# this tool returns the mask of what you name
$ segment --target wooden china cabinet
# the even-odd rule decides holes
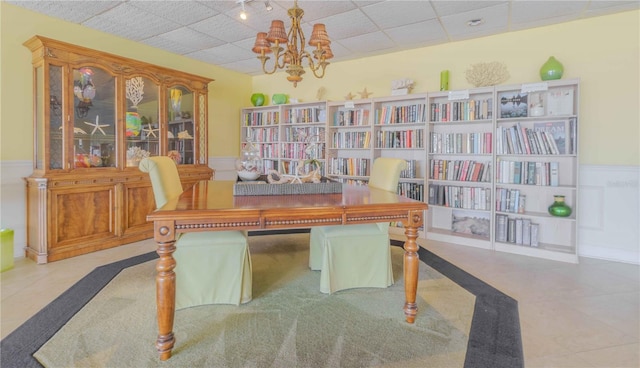
[[[153,226],[145,217],[156,208],[148,175],[139,171],[137,165],[142,156],[168,155],[175,160],[185,189],[200,180],[213,178],[213,170],[207,166],[207,87],[210,79],[38,36],[34,36],[24,44],[32,53],[34,88],[34,173],[27,178],[27,243],[26,256],[41,264],[152,237]]]

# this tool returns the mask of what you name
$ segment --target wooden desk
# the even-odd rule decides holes
[[[159,210],[147,216],[147,221],[154,221],[154,238],[158,245],[159,259],[157,263],[156,292],[158,327],[159,331],[156,344],[161,360],[169,359],[175,342],[173,327],[175,308],[175,261],[172,255],[175,250],[175,240],[178,233],[201,231],[256,230],[311,227],[316,226],[402,221],[407,239],[405,243],[404,268],[405,296],[404,312],[407,323],[414,323],[417,312],[416,298],[418,271],[418,246],[416,242],[419,227],[423,225],[423,211],[427,209],[426,203],[406,198],[392,193],[363,186],[344,185],[342,194],[263,196],[233,196],[233,181],[201,181]]]

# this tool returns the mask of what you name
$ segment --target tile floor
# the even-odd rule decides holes
[[[526,367],[640,367],[640,266],[585,258],[576,265],[443,243],[422,241],[421,245],[518,300]],[[97,266],[155,250],[154,241],[148,240],[39,266],[24,258],[16,260],[14,269],[0,273],[1,315],[0,333],[3,338],[81,278]]]

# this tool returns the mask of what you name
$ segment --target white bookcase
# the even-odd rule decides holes
[[[322,162],[324,176],[343,182],[360,184],[367,183],[373,161],[380,156],[406,159],[411,166],[400,178],[399,193],[429,203],[423,228],[418,235],[423,238],[567,262],[577,262],[578,152],[579,79],[571,79],[409,95],[345,101],[326,101],[248,108],[242,110],[242,142],[251,136],[259,147],[265,163],[265,172],[270,169],[291,173],[299,160],[305,158],[306,137],[312,137],[317,149],[314,156]],[[568,218],[551,216],[546,208],[561,194],[573,212]],[[390,227],[391,233],[403,235],[401,227]]]
[[[425,221],[427,238],[430,239],[492,249],[492,209],[493,131],[494,91],[492,87],[471,90],[431,93],[428,98],[429,114],[428,184],[427,199],[429,208]]]
[[[496,87],[495,161],[494,188],[495,198],[493,218],[494,222],[494,246],[496,250],[569,262],[578,263],[577,241],[578,171],[578,144],[579,80],[559,80],[540,83]],[[548,208],[554,201],[556,195],[564,195],[566,203],[573,209],[570,217],[556,217],[549,214]]]

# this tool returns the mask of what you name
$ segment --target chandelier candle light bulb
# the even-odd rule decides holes
[[[333,54],[330,47],[330,41],[324,24],[314,24],[312,33],[308,45],[314,47],[313,56],[305,49],[305,37],[301,27],[301,23],[304,12],[297,4],[296,0],[293,7],[287,11],[291,21],[291,27],[287,35],[283,20],[273,20],[269,32],[258,32],[252,51],[257,54],[262,64],[264,74],[272,74],[279,69],[285,69],[289,75],[287,79],[296,87],[298,82],[302,81],[302,76],[305,72],[302,64],[304,59],[308,61],[308,66],[316,78],[323,78],[326,66],[330,63],[326,60],[333,58]],[[272,52],[274,59],[273,69],[267,70],[266,64]],[[286,44],[286,49],[280,46]]]

